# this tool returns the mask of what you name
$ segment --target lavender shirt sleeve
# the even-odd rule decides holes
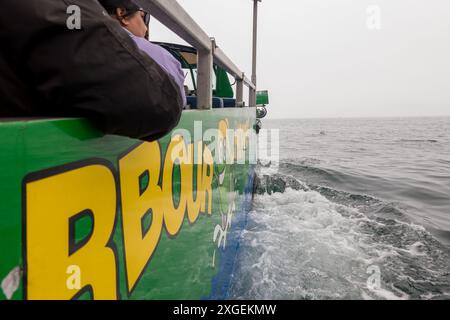
[[[185,77],[180,64],[168,51],[161,47],[150,42],[144,38],[137,37],[127,31],[140,49],[146,53],[166,71],[175,81],[179,85],[182,97],[182,101],[186,104],[186,99],[184,85]]]

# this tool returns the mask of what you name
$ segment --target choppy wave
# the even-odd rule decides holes
[[[441,244],[423,227],[411,222],[400,207],[370,196],[341,191],[330,187],[316,184],[307,184],[290,175],[267,173],[271,167],[262,169],[258,176],[253,209],[250,213],[248,226],[243,233],[239,261],[233,276],[230,298],[238,299],[450,299],[450,254],[448,248]],[[342,175],[331,170],[316,168],[305,162],[295,165],[288,163],[279,164],[286,172],[299,171],[320,175],[331,181],[345,179]]]

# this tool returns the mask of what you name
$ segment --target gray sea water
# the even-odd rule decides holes
[[[247,226],[243,233],[238,259],[232,278],[230,298],[235,299],[450,299],[450,118],[380,118],[376,119],[317,119],[264,121],[264,128],[280,129],[280,163],[262,162],[258,169],[258,184]]]

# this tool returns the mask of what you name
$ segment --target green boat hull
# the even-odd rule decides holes
[[[234,108],[230,109],[185,112],[178,128],[193,136],[191,141],[181,134],[170,134],[159,141],[150,143],[117,136],[102,135],[88,121],[80,119],[41,120],[0,122],[0,280],[2,285],[0,299],[190,299],[226,299],[234,263],[239,244],[239,233],[243,226],[251,201],[255,152],[250,146],[253,135],[243,140],[233,139],[236,161],[241,150],[246,160],[226,164],[217,161],[217,150],[210,141],[205,141],[204,136],[212,128],[221,134],[218,140],[224,139],[226,129],[254,130],[255,108]],[[215,141],[219,146],[224,141]]]

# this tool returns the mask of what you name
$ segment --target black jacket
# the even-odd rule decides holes
[[[0,12],[0,118],[11,117],[86,117],[93,120],[105,133],[122,135],[147,140],[156,139],[166,134],[178,124],[183,106],[177,84],[172,79],[160,66],[147,55],[139,50],[134,42],[115,20],[109,17],[99,3],[95,0],[3,0]],[[81,30],[70,30],[67,26],[67,9],[71,4],[81,7]]]

